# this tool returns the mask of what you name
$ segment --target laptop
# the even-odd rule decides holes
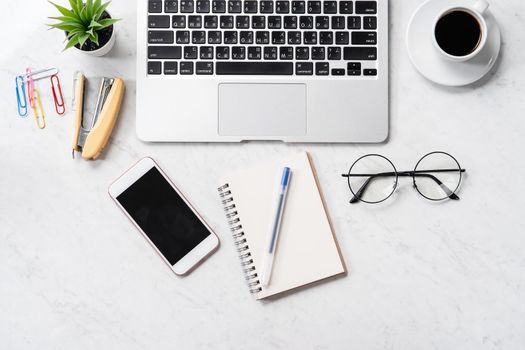
[[[287,142],[330,143],[372,143],[386,141],[389,129],[388,101],[388,0],[366,1],[274,1],[138,0],[137,97],[136,131],[141,140],[156,142],[236,142],[256,140],[275,140]]]

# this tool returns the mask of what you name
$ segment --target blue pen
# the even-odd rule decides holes
[[[268,286],[271,278],[272,270],[280,229],[282,218],[286,200],[289,185],[291,176],[291,171],[289,167],[285,167],[282,174],[278,199],[275,218],[272,226],[272,230],[268,247],[266,258],[265,268],[263,271],[263,286]]]

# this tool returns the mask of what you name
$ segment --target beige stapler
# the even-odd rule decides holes
[[[75,113],[75,126],[74,139],[72,148],[74,157],[75,152],[81,152],[82,158],[89,160],[94,160],[98,158],[107,144],[116,122],[121,106],[125,89],[124,81],[119,78],[101,78],[95,105],[91,113],[91,118],[86,117],[88,110],[87,101],[89,103],[87,87],[88,82],[85,76],[81,72],[77,72],[75,77],[74,88],[74,100],[73,104]]]

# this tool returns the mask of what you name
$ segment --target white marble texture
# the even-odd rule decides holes
[[[523,349],[525,345],[525,208],[524,155],[525,42],[523,36],[525,4],[522,0],[492,1],[492,10],[501,25],[503,37],[502,56],[492,74],[481,82],[466,88],[444,88],[428,82],[413,69],[406,54],[404,37],[409,18],[421,0],[391,1],[391,138],[385,145],[286,145],[278,143],[216,144],[145,144],[135,137],[135,60],[136,14],[134,1],[114,0],[110,12],[124,20],[118,26],[118,39],[114,51],[105,58],[90,58],[71,51],[61,53],[63,33],[47,30],[44,24],[54,11],[46,1],[8,1],[1,12],[0,105],[0,349],[346,349]],[[248,295],[215,189],[217,179],[229,169],[298,150],[312,151],[344,257],[351,271],[349,276],[269,302],[256,302]],[[160,260],[106,194],[108,184],[141,156],[154,156],[200,210],[223,241],[220,250],[187,278],[177,278]],[[14,76],[28,66],[58,65],[60,69],[64,92],[70,103],[73,71],[81,69],[88,75],[121,75],[127,80],[128,90],[121,117],[103,160],[92,162],[71,159],[72,114],[61,118],[54,115],[48,83],[40,83],[49,127],[43,131],[37,129],[33,118],[19,119],[15,110]],[[382,206],[348,205],[349,191],[340,175],[360,155],[374,151],[388,156],[401,167],[410,168],[423,153],[439,149],[453,153],[468,170],[459,201],[436,204],[421,199],[404,179],[395,197]]]

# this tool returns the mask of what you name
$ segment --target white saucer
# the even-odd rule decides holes
[[[501,44],[500,29],[490,10],[484,14],[488,29],[488,35],[486,44],[482,51],[471,60],[464,62],[454,62],[443,57],[436,48],[433,41],[434,20],[440,13],[451,6],[471,5],[476,0],[428,0],[416,10],[409,23],[407,34],[407,48],[410,59],[419,72],[428,79],[439,84],[449,86],[461,86],[470,84],[480,79],[488,73],[495,63],[499,54]]]

